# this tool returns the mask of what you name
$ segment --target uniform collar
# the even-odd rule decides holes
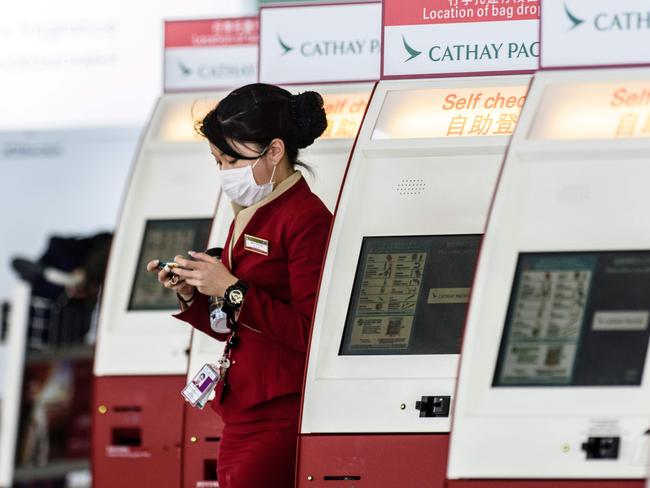
[[[231,202],[235,217],[239,218],[239,215],[243,213],[242,218],[246,219],[245,215],[250,213],[251,217],[255,212],[256,210],[274,200],[280,196],[302,179],[302,174],[300,171],[296,170],[288,177],[276,185],[272,192],[259,202],[251,206],[247,207],[242,206],[234,202]]]
[[[303,179],[301,172],[297,170],[284,180],[276,185],[273,191],[267,196],[259,202],[249,207],[243,207],[233,202],[232,204],[235,215],[235,220],[229,248],[229,262],[232,263],[232,249],[234,245],[239,239],[244,230],[257,210],[267,204],[273,201],[285,193]]]

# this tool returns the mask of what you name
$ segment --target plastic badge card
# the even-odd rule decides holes
[[[213,391],[219,379],[219,373],[211,364],[205,364],[188,384],[184,388],[181,393],[185,400],[195,407],[203,409]]]

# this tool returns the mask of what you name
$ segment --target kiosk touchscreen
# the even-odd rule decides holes
[[[337,480],[340,486],[441,486],[444,481],[449,424],[462,331],[485,221],[506,146],[527,93],[529,76],[510,76],[416,81],[381,81],[375,90],[352,157],[336,213],[317,304],[306,378],[298,468],[298,487],[327,486]]]
[[[170,315],[179,306],[175,293],[162,289],[154,275],[146,271],[146,264],[150,259],[172,260],[175,255],[206,247],[219,194],[218,173],[205,142],[194,132],[194,122],[210,110],[224,94],[214,92],[176,95],[167,94],[160,98],[139,149],[124,202],[109,261],[100,311],[94,370],[95,378],[93,433],[93,475],[95,486],[177,486],[180,479],[180,453],[183,403],[180,397],[187,369],[190,331]]]
[[[448,475],[450,487],[526,487],[530,486],[557,487],[643,487],[649,464],[650,392],[648,346],[650,328],[650,232],[645,213],[650,201],[645,185],[650,173],[646,160],[650,146],[650,68],[539,72],[535,78],[507,157],[485,235],[468,314],[452,432]]]
[[[311,188],[323,201],[330,211],[334,210],[351,149],[369,100],[373,85],[369,83],[287,86],[288,91],[295,93],[313,90],[323,95],[329,125],[324,134],[311,146],[300,152],[299,158],[312,169],[303,173]],[[218,486],[215,461],[222,428],[221,421],[208,405],[203,411],[187,405],[185,412],[183,444],[183,486]],[[205,363],[213,363],[220,357],[224,345],[198,330],[192,333],[192,341],[188,373],[188,381]],[[220,198],[212,229],[209,247],[223,247],[234,215],[228,198]]]

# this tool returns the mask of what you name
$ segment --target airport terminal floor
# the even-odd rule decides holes
[[[7,57],[0,51],[0,91],[6,94],[8,113],[18,113],[13,96],[39,121],[0,116],[0,167],[7,181],[0,221],[0,365],[0,488],[650,488],[650,221],[650,165],[650,9],[644,0],[398,0],[346,2],[224,0],[223,6],[206,0],[97,7],[66,0],[55,11],[42,0],[27,0],[0,18],[0,39],[8,39]]]

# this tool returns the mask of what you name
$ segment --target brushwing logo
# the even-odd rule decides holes
[[[278,33],[277,38],[278,42],[280,45],[283,51],[282,54],[283,56],[287,54],[293,50],[294,48],[286,44],[281,38],[279,34]]]
[[[402,34],[402,39],[404,47],[407,52],[409,56],[404,62],[406,62],[410,61],[415,58],[421,54],[422,54],[422,51],[419,51],[411,47],[407,42],[404,36]]]
[[[586,21],[583,19],[581,19],[572,13],[569,9],[565,1],[564,4],[564,10],[571,23],[571,27],[567,30],[571,31],[584,23]]]
[[[185,64],[180,60],[178,60],[177,63],[183,76],[186,77],[191,75],[192,74],[192,70]]]

